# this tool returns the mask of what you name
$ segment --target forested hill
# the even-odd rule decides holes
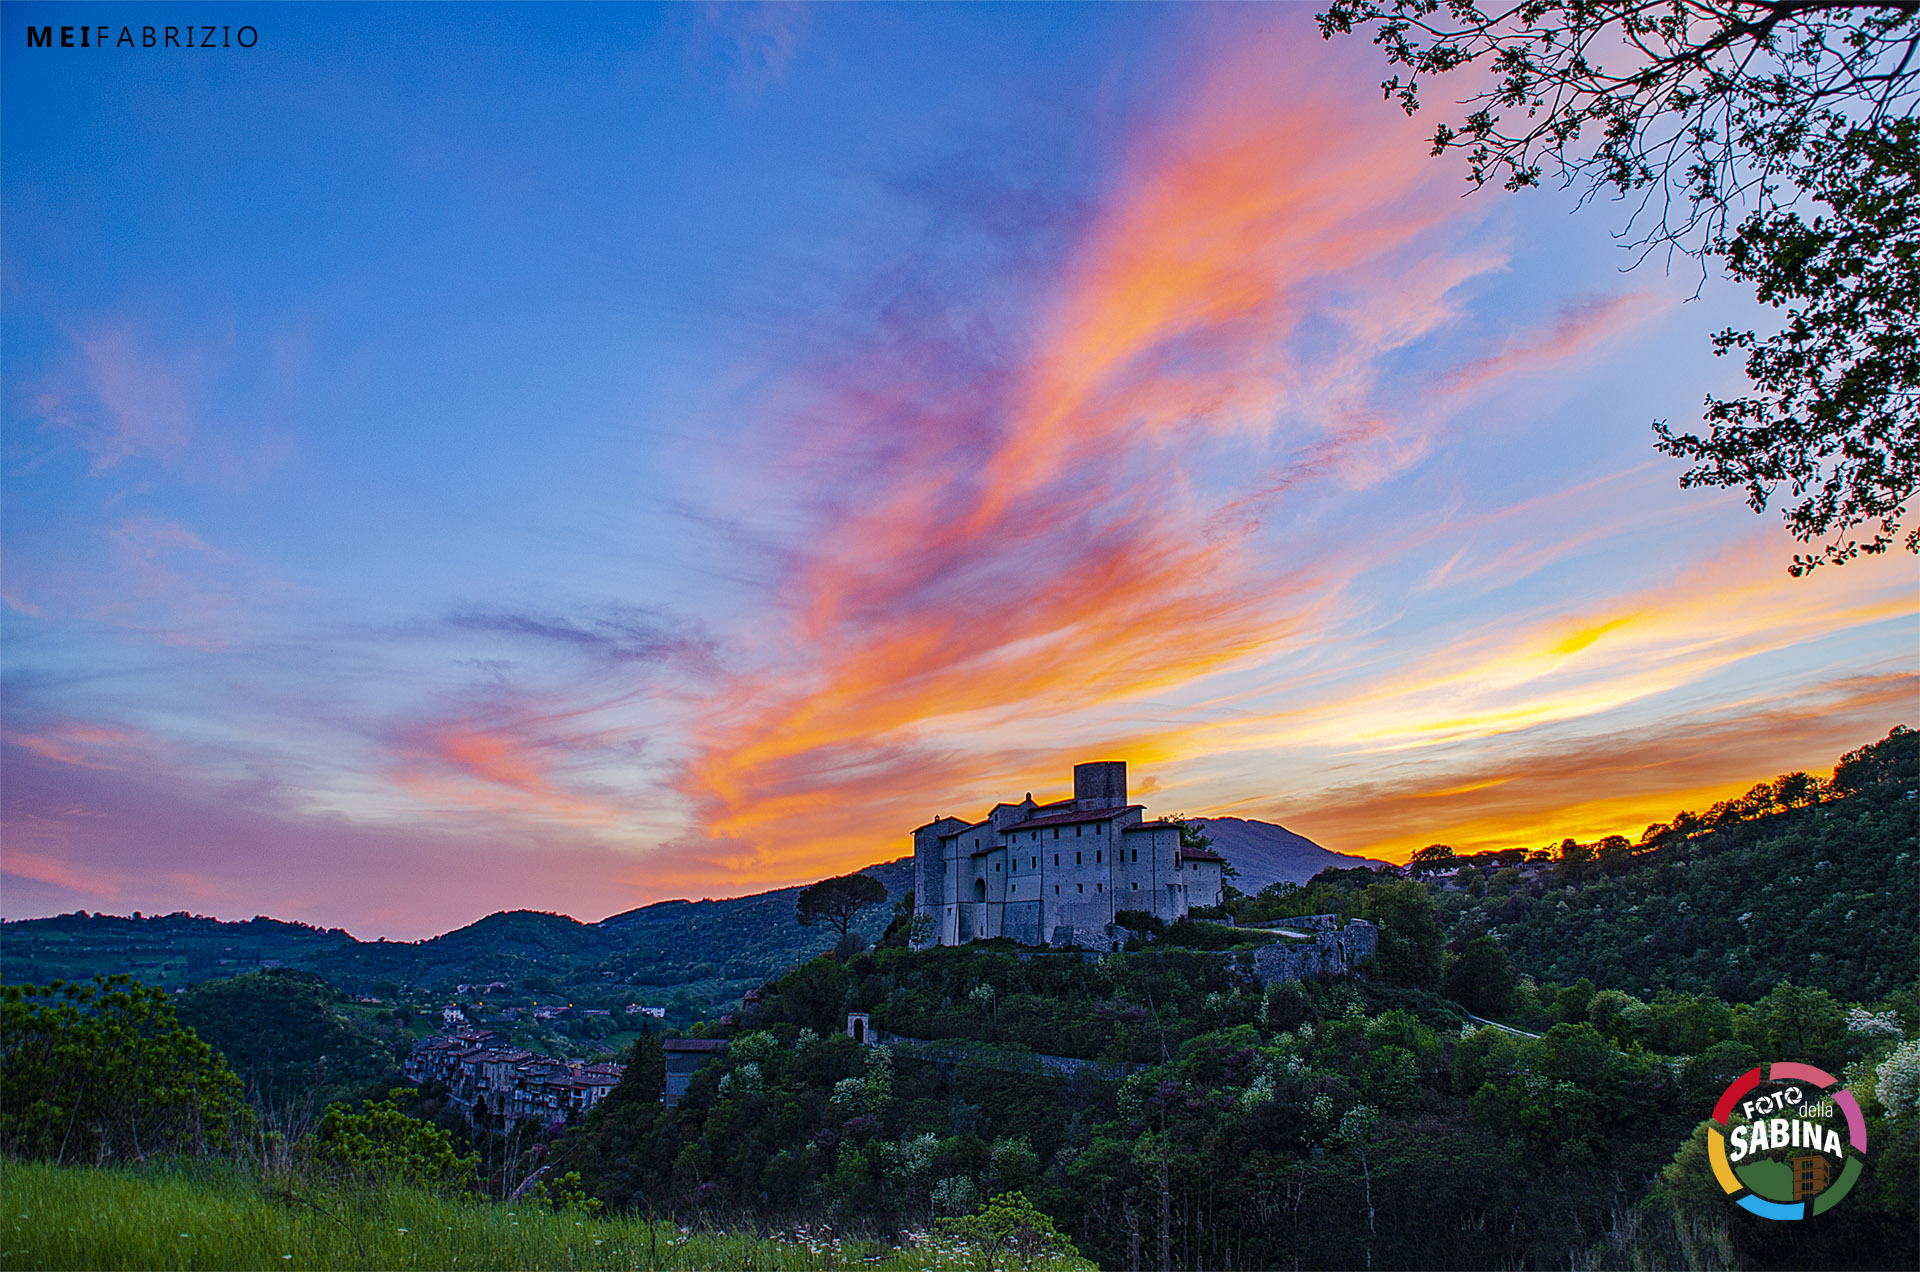
[[[1666,988],[1750,1002],[1787,977],[1851,1001],[1873,1000],[1915,982],[1920,956],[1920,733],[1896,731],[1883,741],[1842,758],[1830,782],[1791,773],[1698,816],[1683,812],[1630,847],[1624,841],[1563,845],[1557,860],[1520,868],[1482,860],[1465,866],[1441,893],[1442,910],[1458,940],[1483,930],[1499,941],[1516,967],[1542,981],[1589,981],[1643,995]]]
[[[621,999],[657,1000],[663,991],[687,990],[698,1003],[716,1006],[737,1000],[746,990],[832,946],[838,935],[829,927],[802,928],[794,918],[800,887],[737,898],[662,902],[586,925],[564,915],[530,911],[498,912],[452,932],[417,942],[359,941],[346,932],[262,919],[233,924],[184,914],[131,918],[81,913],[5,924],[4,980],[18,984],[128,972],[149,983],[173,987],[276,965],[312,971],[353,992],[408,990],[444,992],[461,982],[532,982],[535,991],[592,982]],[[898,901],[912,884],[910,858],[871,867],[866,871],[888,887],[889,901]],[[853,929],[874,940],[892,919],[893,905],[877,905],[856,920]]]
[[[1913,984],[1920,967],[1920,735],[1902,726],[1882,740],[1841,757],[1830,778],[1798,772],[1781,776],[1699,814],[1686,810],[1648,828],[1637,843],[1621,836],[1538,849],[1512,848],[1462,857],[1443,844],[1423,849],[1404,872],[1427,883],[1456,957],[1477,937],[1491,937],[1515,970],[1542,985],[1585,981],[1643,996],[1667,989],[1753,1002],[1787,977],[1850,1001],[1869,1001]],[[1379,877],[1367,869],[1325,870],[1303,886],[1280,883],[1251,896],[1230,893],[1225,912],[1243,925],[1314,913],[1360,914],[1362,892]]]

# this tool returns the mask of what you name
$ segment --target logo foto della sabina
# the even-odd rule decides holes
[[[1717,1102],[1708,1131],[1710,1156],[1716,1179],[1737,1204],[1752,1213],[1769,1219],[1798,1220],[1826,1212],[1846,1196],[1864,1169],[1866,1142],[1863,1117],[1855,1099],[1834,1077],[1808,1064],[1776,1063],[1765,1069],[1755,1068],[1734,1081]]]

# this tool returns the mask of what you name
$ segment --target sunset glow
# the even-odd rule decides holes
[[[670,896],[726,896],[807,881],[907,854],[912,827],[1024,794],[1059,799],[1074,761],[1124,758],[1153,811],[1266,818],[1343,852],[1400,861],[1429,842],[1470,850],[1627,834],[1916,724],[1914,559],[1897,553],[1788,579],[1792,540],[1730,492],[1682,491],[1648,424],[1689,424],[1740,368],[1712,356],[1708,331],[1764,321],[1731,286],[1621,267],[1612,210],[1544,192],[1463,196],[1459,169],[1426,156],[1431,126],[1381,101],[1372,49],[1321,42],[1304,7],[631,8],[412,10],[430,73],[361,39],[392,16],[366,7],[273,10],[256,55],[206,65],[56,62],[5,48],[4,907],[9,919],[79,908],[274,916],[411,939],[505,908],[557,909],[590,920]]]

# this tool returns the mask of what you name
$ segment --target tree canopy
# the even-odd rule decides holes
[[[1913,316],[1920,303],[1920,198],[1912,111],[1920,94],[1920,4],[1912,0],[1526,0],[1506,6],[1454,0],[1336,0],[1318,19],[1326,37],[1369,28],[1394,70],[1382,89],[1411,115],[1431,77],[1462,71],[1476,76],[1457,116],[1436,125],[1431,153],[1462,152],[1470,182],[1522,190],[1554,177],[1586,198],[1608,193],[1628,203],[1627,246],[1714,262],[1785,314],[1779,333],[1725,330],[1713,338],[1718,354],[1745,351],[1753,394],[1706,401],[1707,437],[1656,427],[1658,450],[1693,463],[1681,485],[1742,487],[1756,513],[1784,486],[1791,499],[1781,510],[1790,533],[1818,549],[1792,559],[1791,574],[1885,550],[1895,541],[1912,494],[1920,432],[1920,360]],[[1908,551],[1920,551],[1919,529],[1904,536]]]
[[[156,1153],[205,1151],[246,1118],[240,1084],[219,1055],[177,1019],[169,994],[119,975],[85,985],[56,982],[46,987],[8,986],[0,993],[0,1150],[19,1156],[74,1161],[140,1160]]]
[[[801,892],[796,900],[797,918],[802,927],[824,922],[829,924],[844,937],[850,925],[860,912],[887,899],[887,890],[884,884],[864,874],[856,873],[818,882]]]

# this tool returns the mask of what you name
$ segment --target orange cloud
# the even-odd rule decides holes
[[[794,563],[776,612],[792,617],[766,641],[760,671],[742,673],[701,708],[691,759],[679,776],[706,836],[679,846],[688,878],[719,868],[740,885],[782,882],[904,851],[906,829],[930,816],[925,791],[1014,790],[1060,782],[1076,739],[1062,735],[1062,717],[1133,703],[1244,664],[1298,632],[1322,603],[1328,587],[1314,568],[1275,571],[1245,550],[1263,503],[1205,489],[1221,443],[1239,434],[1272,431],[1289,401],[1303,461],[1315,476],[1381,463],[1359,452],[1392,440],[1384,423],[1320,409],[1336,371],[1346,392],[1363,378],[1349,362],[1323,365],[1316,344],[1332,326],[1380,333],[1374,344],[1409,341],[1449,314],[1443,293],[1476,267],[1402,256],[1422,231],[1460,212],[1455,202],[1416,198],[1436,176],[1396,121],[1355,125],[1351,111],[1324,98],[1287,106],[1275,94],[1272,48],[1221,67],[1182,120],[1138,146],[1108,205],[1062,270],[1033,342],[1018,359],[968,386],[974,415],[958,422],[968,444],[955,444],[941,405],[917,408],[910,387],[850,393],[841,432],[881,432],[908,457],[875,473],[844,473],[833,521]],[[985,736],[1011,723],[1054,742],[995,754]],[[910,384],[942,381],[920,358],[902,359]],[[1155,753],[1154,729],[1133,726],[1135,759]]]
[[[1742,704],[1692,720],[1580,738],[1523,738],[1488,755],[1422,758],[1418,764],[1380,763],[1381,777],[1345,784],[1311,800],[1266,807],[1263,812],[1330,848],[1400,862],[1428,843],[1446,842],[1460,851],[1547,846],[1569,836],[1587,843],[1616,832],[1637,839],[1646,825],[1744,793],[1757,782],[1791,771],[1827,772],[1842,753],[1884,736],[1894,724],[1910,722],[1920,677],[1907,673],[1850,678],[1812,687],[1774,702]]]

